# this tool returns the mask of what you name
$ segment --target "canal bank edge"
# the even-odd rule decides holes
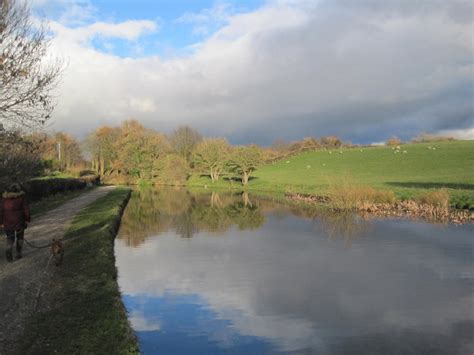
[[[24,333],[17,343],[17,349],[10,349],[13,353],[34,354],[42,353],[139,354],[138,343],[130,324],[121,297],[117,281],[117,270],[115,264],[114,241],[120,225],[122,215],[131,195],[131,189],[118,187],[80,212],[75,218],[66,236],[64,265],[56,268],[50,284],[46,286],[37,312],[30,319]]]

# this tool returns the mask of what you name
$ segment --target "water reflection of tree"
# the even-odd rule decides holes
[[[367,231],[369,223],[355,214],[329,213],[321,210],[286,204],[279,201],[273,201],[251,198],[247,193],[237,194],[219,193],[193,194],[184,189],[167,188],[161,189],[154,189],[150,188],[134,191],[133,196],[128,205],[123,217],[119,237],[126,240],[127,245],[135,247],[144,242],[149,236],[161,234],[171,229],[182,238],[192,238],[196,233],[204,231],[218,234],[226,231],[234,225],[240,230],[256,229],[263,225],[266,213],[270,212],[284,215],[288,213],[304,218],[314,219],[329,238],[343,238],[347,244],[351,244],[352,239]]]
[[[200,231],[205,231],[219,233],[224,232],[235,224],[240,230],[258,228],[264,223],[264,216],[257,203],[251,203],[248,194],[237,195],[213,193],[209,194],[192,194],[183,189],[168,189],[143,189],[135,191],[123,216],[119,237],[126,240],[128,246],[138,246],[151,236],[160,234],[170,229],[174,229],[177,234],[184,238],[190,238]]]
[[[353,239],[368,231],[369,227],[369,223],[358,215],[353,213],[327,212],[329,213],[322,213],[316,218],[320,221],[323,228],[328,235],[330,239],[343,238],[346,244],[350,246]]]
[[[260,209],[266,212],[271,212],[273,216],[280,219],[285,217],[289,214],[302,218],[314,220],[318,227],[331,239],[343,239],[349,246],[353,239],[363,234],[367,234],[370,224],[368,221],[361,216],[353,213],[348,213],[332,212],[316,206],[304,204],[285,203],[279,200],[266,199],[260,201]]]

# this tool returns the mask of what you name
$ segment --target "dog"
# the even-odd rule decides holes
[[[56,266],[58,266],[62,265],[63,261],[64,253],[64,245],[62,241],[60,240],[53,239],[51,244],[51,248],[52,256],[54,257]]]

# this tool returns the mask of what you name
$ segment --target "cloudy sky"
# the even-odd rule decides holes
[[[105,124],[115,125],[128,118],[137,118],[149,127],[168,132],[179,125],[188,124],[209,136],[225,136],[233,143],[249,143],[270,144],[276,138],[292,140],[308,136],[335,134],[357,143],[381,142],[394,134],[406,140],[421,132],[447,133],[474,140],[474,94],[473,3],[469,0],[384,0],[274,0],[217,1],[209,0],[135,0],[33,0],[32,5],[36,15],[48,18],[54,38],[50,49],[68,62],[58,94],[58,104],[51,129],[68,131],[79,137],[98,126]]]

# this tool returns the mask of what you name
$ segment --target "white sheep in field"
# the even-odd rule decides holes
[[[406,154],[409,153],[405,150],[404,149],[402,153],[404,154]]]

